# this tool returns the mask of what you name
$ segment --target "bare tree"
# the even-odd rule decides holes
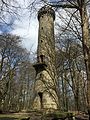
[[[23,99],[22,96],[26,97],[32,91],[28,90],[29,86],[31,90],[32,83],[29,82],[34,78],[31,77],[32,71],[30,66],[32,66],[30,62],[29,56],[30,56],[29,52],[25,49],[20,46],[20,37],[11,35],[10,34],[6,35],[8,34],[4,35],[1,35],[0,38],[0,108],[5,111],[5,110],[10,111],[8,110],[12,110],[16,111],[21,110],[19,102],[22,97],[24,103],[22,104],[26,104],[25,103],[24,97]],[[29,97],[27,97],[27,99],[30,103],[29,98]],[[29,92],[26,96],[26,91]],[[25,95],[23,92],[25,89]],[[27,103],[29,107],[30,107],[29,103]],[[24,62],[28,64],[23,64]],[[22,95],[20,99],[20,97],[21,93]],[[21,87],[24,86],[26,87]],[[23,84],[25,83],[25,85]],[[24,80],[24,83],[23,82]],[[25,105],[24,106],[25,108]]]
[[[89,30],[89,21],[87,13],[87,5],[88,5],[90,1],[80,0],[73,1],[69,1],[67,0],[67,3],[69,4],[62,5],[64,4],[59,5],[61,4],[57,3],[51,6],[56,7],[61,8],[59,7],[66,8],[74,8],[79,11],[80,17],[81,20],[80,20],[82,32],[82,38],[83,50],[85,62],[87,77],[87,109],[90,117],[90,91],[89,93],[90,89],[90,68],[89,70],[90,66],[90,57],[89,59],[90,53],[90,39],[89,35],[90,37]],[[68,24],[69,26],[69,23]]]

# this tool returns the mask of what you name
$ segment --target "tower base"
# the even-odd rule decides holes
[[[44,109],[45,110],[46,109],[46,110],[56,110],[58,107],[57,107],[57,104],[54,98],[50,95],[50,93],[46,92],[41,93],[42,94],[42,96],[39,95],[39,93],[37,93],[36,98],[34,99],[33,108],[37,110],[41,110],[41,109]],[[42,97],[42,98],[41,98]]]

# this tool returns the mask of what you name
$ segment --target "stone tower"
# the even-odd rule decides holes
[[[55,13],[53,9],[49,6],[45,6],[41,8],[38,13],[39,27],[38,43],[37,56],[37,62],[34,66],[35,70],[36,70],[36,74],[35,89],[36,95],[34,100],[34,104],[33,104],[35,109],[57,109],[58,104],[58,100],[56,92],[56,80],[57,80],[55,68],[55,46],[54,31],[54,27]]]

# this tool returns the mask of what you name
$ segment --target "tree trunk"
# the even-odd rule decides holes
[[[79,98],[77,97],[80,97],[76,94],[75,96],[74,94],[75,104],[75,110],[79,112]]]
[[[83,48],[85,63],[86,68],[87,80],[87,108],[89,116],[90,118],[90,44],[89,29],[89,22],[86,9],[85,0],[82,0],[81,3],[80,9],[79,10],[81,18],[81,20],[82,26],[81,24],[82,30],[82,36]]]

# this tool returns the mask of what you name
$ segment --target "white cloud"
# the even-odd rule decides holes
[[[36,18],[34,14],[31,18],[29,18],[29,14],[28,11],[24,11],[26,10],[20,12],[22,12],[22,18],[21,16],[20,20],[15,20],[14,24],[13,28],[14,26],[14,30],[11,31],[12,35],[13,34],[19,35],[22,39],[22,45],[28,49],[29,51],[31,48],[31,46],[33,50],[36,50],[37,46],[38,36],[38,23],[37,16]]]

